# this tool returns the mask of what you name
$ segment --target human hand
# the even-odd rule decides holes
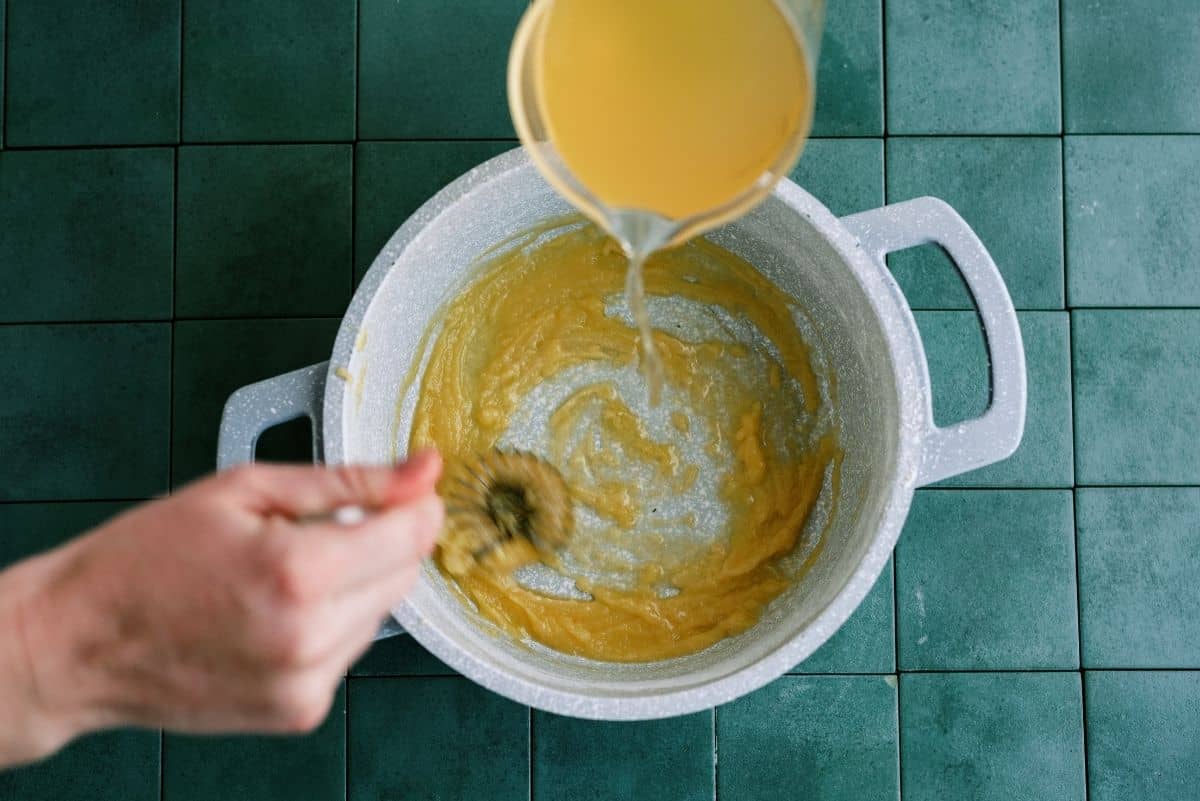
[[[85,731],[128,724],[195,732],[240,731],[303,732],[324,720],[340,677],[369,644],[386,611],[408,592],[442,528],[443,506],[433,489],[442,465],[436,454],[425,454],[400,467],[310,467],[258,465],[239,467],[196,483],[169,497],[131,510],[85,536],[0,574],[0,636],[16,646],[0,645],[0,675],[11,689],[0,689],[0,716],[24,733],[22,742],[0,731],[0,763],[38,758]],[[349,504],[375,511],[362,523],[347,526],[319,518]]]

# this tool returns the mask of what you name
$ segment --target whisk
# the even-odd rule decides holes
[[[438,544],[442,564],[450,574],[463,575],[477,565],[497,573],[508,573],[522,565],[550,558],[567,543],[573,528],[573,513],[568,485],[556,467],[531,453],[514,450],[493,449],[468,459],[450,461],[441,485],[447,513],[446,529]]]

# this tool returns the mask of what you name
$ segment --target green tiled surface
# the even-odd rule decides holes
[[[412,676],[457,675],[455,671],[425,649],[412,638],[402,636],[377,641],[370,648],[351,668],[349,672],[351,676]]]
[[[1066,204],[1070,302],[1074,306],[1200,306],[1200,272],[1197,261],[1200,242],[1200,136],[1081,136],[1068,138],[1065,156],[1068,192]]]
[[[344,0],[308,0],[301,4],[262,0],[188,0],[184,5],[182,132],[184,142],[352,140],[355,134],[356,5]]]
[[[822,799],[852,801],[899,801],[899,766],[897,713],[897,686],[895,676],[787,676],[752,694],[716,710],[716,731],[719,747],[716,796],[726,801],[769,801],[789,799]]]
[[[928,195],[945,199],[974,228],[1001,270],[1016,309],[1060,309],[1064,307],[1062,163],[1061,143],[1058,138],[1008,137],[972,138],[920,138],[890,138],[887,143],[887,201],[891,203]],[[959,275],[940,250],[931,245],[889,255],[888,264],[912,307],[920,309],[974,309],[973,301]]]
[[[713,714],[706,712],[671,719],[625,723],[588,721],[534,711],[532,715],[532,801],[578,798],[669,798],[681,801],[708,801],[713,795]]]
[[[900,677],[900,724],[902,748],[902,797],[908,801],[937,801],[966,798],[982,801],[1010,801],[1014,799],[1054,799],[1058,801],[1084,801],[1086,797],[1081,685],[1078,672],[1042,673],[910,673]]]
[[[1029,368],[1029,411],[1024,441],[1012,459],[918,493],[895,559],[844,627],[789,675],[710,714],[654,723],[597,725],[532,712],[473,685],[407,637],[376,643],[354,666],[334,714],[314,738],[188,738],[134,730],[89,737],[42,765],[0,773],[0,798],[197,801],[274,797],[354,800],[587,798],[856,799],[1192,799],[1200,782],[1200,632],[1197,628],[1200,388],[1200,143],[1196,5],[1178,0],[1136,5],[1080,0],[1057,0],[844,0],[829,4],[813,136],[793,176],[838,216],[924,193],[943,196],[965,216],[997,259],[1018,308]],[[315,0],[301,4],[197,0],[133,3],[0,0],[0,230],[0,565],[44,549],[212,468],[221,406],[237,386],[326,359],[353,284],[401,222],[449,179],[514,144],[503,89],[508,42],[525,0]],[[990,391],[984,341],[967,295],[944,257],[927,247],[895,257],[891,266],[913,305],[929,357],[938,423],[949,426],[983,411]],[[262,458],[308,458],[311,434],[301,422],[269,432],[258,444]]]
[[[395,679],[351,678],[349,696],[348,752],[350,772],[347,798],[351,801],[382,801],[386,799],[483,799],[490,801],[518,801],[529,798],[530,711],[488,691],[461,677]]]
[[[179,230],[177,249],[175,312],[179,317],[226,317],[342,314],[350,297],[352,243],[352,147],[348,145],[285,145],[184,147],[179,150]]]
[[[0,326],[0,374],[4,374],[3,419],[0,429],[0,501],[135,498],[147,497],[167,491],[170,405],[169,401],[171,326],[164,323],[133,324],[37,325]]]
[[[840,0],[826,5],[825,31],[822,40],[817,76],[817,95],[812,131],[812,136],[879,136],[883,135],[882,0]]]
[[[181,2],[112,3],[107,0],[13,0],[7,7],[5,146],[125,145],[178,142]]]
[[[887,130],[889,134],[1058,134],[1061,129],[1058,5],[1057,0],[906,0],[886,3],[885,32],[887,92]]]
[[[16,801],[157,801],[160,797],[160,765],[161,737],[158,731],[122,730],[89,735],[74,742],[62,751],[43,762],[18,770],[0,772],[0,798]]]
[[[50,549],[73,538],[79,532],[95,527],[127,508],[130,503],[116,502],[49,502],[0,504],[0,569],[21,559]]]
[[[1200,83],[1194,79],[1200,71],[1200,5],[1191,0],[1145,0],[1136,4],[1093,0],[1062,0],[1062,33],[1064,88],[1064,114],[1066,130],[1071,133],[1163,133],[1200,132]]]
[[[1083,484],[1200,484],[1200,450],[1195,447],[1196,432],[1200,429],[1200,346],[1200,310],[1082,311],[1072,312],[1074,379],[1078,481]]]
[[[527,0],[420,0],[411,3],[392,0],[360,0],[359,84],[358,135],[366,139],[448,138],[453,139],[508,138],[515,136],[504,95],[509,44]]]
[[[0,263],[4,269],[4,301],[0,308],[0,322],[100,320],[170,319],[172,307],[174,155],[168,148],[0,152],[0,216],[6,232],[0,243]]]
[[[346,693],[344,687],[338,690],[326,719],[313,733],[300,737],[266,736],[194,736],[166,735],[163,745],[162,766],[163,796],[178,801],[207,801],[211,799],[253,799],[257,801],[293,801],[297,799],[316,801],[342,801],[346,791]],[[213,769],[214,764],[222,766],[219,771]]]
[[[171,482],[177,487],[213,469],[216,457],[216,437],[222,410],[229,395],[241,386],[328,359],[339,322],[335,318],[315,319],[184,321],[176,323],[173,361],[174,379]],[[261,459],[311,459],[311,439],[301,429],[274,452],[257,452]]]
[[[804,156],[788,176],[827,206],[834,215],[843,216],[881,206],[884,201],[883,145],[880,139],[846,139],[812,139],[805,145]]]
[[[1169,610],[1200,610],[1200,488],[1155,488],[1080,489],[1077,495],[1081,636],[1083,665],[1092,668],[1179,668],[1200,665],[1200,618],[1193,614],[1163,614]]]
[[[1196,735],[1196,722],[1200,712],[1200,672],[1110,672],[1088,671],[1085,679],[1088,725],[1087,729],[1089,796],[1092,801],[1119,801],[1142,798],[1158,801],[1189,801],[1196,797],[1196,789],[1200,784],[1200,739]]]
[[[1035,312],[1018,312],[1027,361],[1028,400],[1025,432],[1019,449],[1005,461],[941,482],[940,486],[969,487],[1071,487],[1073,483],[1072,413],[1069,316],[1064,312]],[[915,314],[927,356],[934,393],[935,422],[942,427],[981,415],[987,404],[989,392],[989,370],[982,331],[974,312],[928,311]]]
[[[373,142],[360,144],[356,149],[354,171],[356,277],[361,278],[398,226],[398,221],[403,221],[441,188],[477,164],[516,146],[516,141]]]
[[[924,490],[917,493],[895,555],[899,666],[905,670],[988,670],[1073,669],[1079,666],[1074,539],[1071,491],[1062,490],[978,491]]]

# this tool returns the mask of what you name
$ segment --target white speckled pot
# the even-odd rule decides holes
[[[449,591],[435,568],[429,566],[409,600],[394,610],[395,620],[427,649],[467,677],[511,699],[559,714],[610,720],[646,719],[684,714],[724,703],[766,684],[809,656],[848,618],[872,586],[895,545],[915,488],[1003,459],[1016,449],[1023,431],[1026,401],[1024,352],[1015,312],[996,266],[972,230],[941,200],[922,198],[839,219],[797,185],[784,180],[769,199],[745,217],[711,234],[710,238],[749,260],[783,289],[804,301],[838,377],[844,460],[836,511],[820,555],[802,582],[771,604],[756,627],[691,656],[638,665],[593,662],[530,647],[487,632]],[[412,403],[396,408],[405,374],[428,322],[482,250],[535,223],[570,210],[543,180],[519,148],[478,166],[434,196],[397,231],[375,261],[349,306],[330,361],[241,389],[229,399],[220,433],[219,467],[253,459],[254,442],[264,429],[305,414],[314,420],[315,458],[330,462],[385,462],[406,448]],[[992,375],[991,403],[982,417],[947,428],[934,426],[927,363],[913,316],[884,262],[886,253],[929,242],[942,246],[960,270],[976,302],[985,329]]]

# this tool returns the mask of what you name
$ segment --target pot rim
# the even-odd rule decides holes
[[[512,700],[553,713],[603,720],[639,720],[687,714],[719,705],[764,686],[808,657],[844,623],[871,589],[891,555],[909,510],[922,458],[923,410],[927,407],[930,390],[923,349],[910,307],[890,272],[864,250],[856,237],[818,200],[790,180],[783,179],[772,193],[813,224],[854,274],[880,324],[888,350],[898,414],[896,456],[890,488],[874,538],[848,580],[817,616],[779,647],[742,669],[682,689],[646,695],[600,695],[551,687],[511,672],[500,664],[479,659],[463,649],[407,601],[391,610],[399,623],[423,646],[460,674]],[[477,187],[512,171],[535,168],[523,147],[517,147],[478,165],[439,191],[403,223],[376,257],[359,286],[340,325],[330,364],[348,364],[371,302],[401,254],[425,230]],[[333,464],[345,461],[342,427],[346,391],[325,393],[322,435],[326,462]],[[908,381],[902,381],[897,369],[907,364]]]

